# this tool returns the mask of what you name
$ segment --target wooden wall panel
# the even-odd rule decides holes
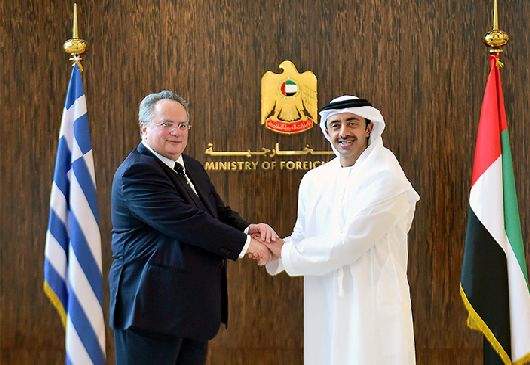
[[[165,88],[175,89],[191,101],[192,130],[188,152],[204,163],[206,143],[213,142],[219,149],[242,150],[273,146],[276,141],[289,150],[302,147],[307,143],[320,150],[327,147],[317,127],[300,136],[279,136],[259,126],[260,77],[267,70],[278,72],[277,65],[286,58],[292,60],[301,71],[310,69],[318,76],[319,106],[343,92],[367,97],[380,108],[388,124],[383,140],[395,152],[421,197],[410,238],[409,275],[413,305],[418,364],[481,363],[481,338],[467,329],[458,290],[473,147],[487,69],[486,52],[480,38],[490,27],[491,1],[407,0],[330,1],[319,3],[304,1],[106,1],[78,1],[80,33],[89,43],[84,75],[97,175],[105,277],[110,263],[110,187],[114,170],[138,141],[136,115],[138,102],[146,93]],[[0,1],[0,222],[0,330],[1,364],[62,363],[63,336],[60,322],[42,292],[42,266],[50,186],[61,113],[70,67],[60,46],[70,35],[71,4],[61,0]],[[303,338],[302,279],[283,276],[272,278],[248,261],[230,264],[231,323],[210,345],[210,364],[302,364]],[[526,0],[501,1],[500,24],[513,37],[503,56],[506,65],[503,76],[524,238],[530,239],[528,202],[530,198],[529,161],[529,37],[530,2]],[[268,221],[284,236],[294,225],[298,184],[303,172],[272,171],[210,173],[222,197],[251,221]],[[108,363],[114,362],[112,334],[107,330]]]

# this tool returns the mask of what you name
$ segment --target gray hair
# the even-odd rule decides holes
[[[145,124],[151,122],[153,114],[154,108],[158,101],[163,100],[172,100],[177,102],[181,104],[189,116],[188,106],[189,104],[187,100],[181,96],[170,90],[162,90],[161,92],[149,94],[143,98],[139,105],[138,118],[139,124]]]

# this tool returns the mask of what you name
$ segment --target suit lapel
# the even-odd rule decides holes
[[[137,146],[137,151],[142,154],[152,156],[155,160],[162,168],[165,173],[168,177],[173,183],[176,189],[180,192],[183,197],[187,197],[187,200],[195,204],[196,206],[201,207],[201,206],[196,195],[187,184],[184,180],[185,179],[178,176],[177,173],[164,163],[158,158],[141,143]]]
[[[192,182],[200,198],[202,203],[206,208],[212,216],[217,217],[216,211],[212,205],[209,198],[207,194],[201,186],[203,185],[200,180],[197,171],[193,169],[191,163],[187,163],[188,159],[186,155],[183,155],[184,160],[185,164],[186,173]]]
[[[198,199],[196,195],[193,191],[188,185],[183,176],[179,176],[176,172],[160,161],[166,173],[173,182],[179,191],[180,190],[183,195],[188,197],[188,200],[192,202],[197,206],[200,207],[200,204],[198,204]]]

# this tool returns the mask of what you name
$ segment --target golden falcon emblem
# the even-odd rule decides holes
[[[284,71],[280,75],[267,70],[261,80],[261,124],[265,124],[267,128],[275,132],[285,134],[293,134],[305,131],[313,127],[317,122],[317,80],[315,75],[310,71],[306,71],[301,74],[297,71],[296,67],[291,61],[285,60],[278,67]]]

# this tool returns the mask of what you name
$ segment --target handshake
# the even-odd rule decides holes
[[[284,242],[268,224],[263,223],[249,224],[248,234],[252,237],[246,254],[251,260],[256,260],[258,265],[264,265],[271,260],[278,259],[281,255],[282,246]]]

